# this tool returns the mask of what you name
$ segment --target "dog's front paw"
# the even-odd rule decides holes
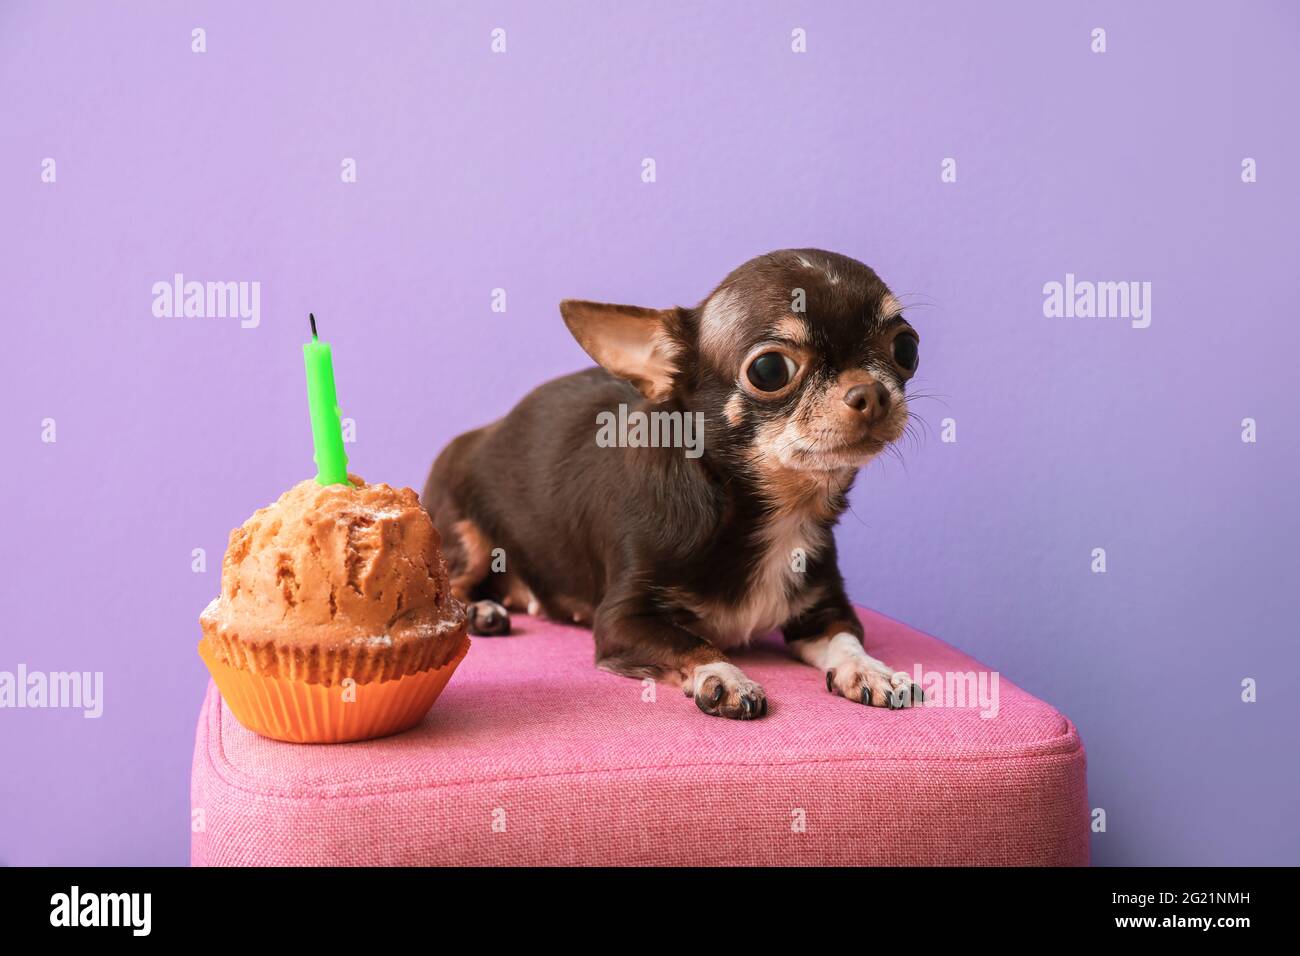
[[[899,709],[924,702],[923,690],[912,682],[910,675],[903,671],[892,671],[881,662],[866,656],[845,661],[826,671],[827,690],[862,704]]]
[[[509,634],[511,626],[509,613],[502,605],[490,600],[479,600],[469,604],[466,609],[469,633],[476,636],[499,636]]]
[[[715,662],[695,667],[690,682],[683,685],[686,696],[692,696],[700,710],[707,714],[743,720],[754,719],[767,714],[767,698],[761,686],[747,678],[740,669],[727,662]]]

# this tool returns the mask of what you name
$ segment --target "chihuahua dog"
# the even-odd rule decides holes
[[[863,627],[846,597],[832,534],[857,471],[903,434],[908,415],[905,386],[917,369],[919,336],[874,270],[844,255],[806,248],[762,255],[737,268],[696,308],[653,309],[566,299],[559,308],[571,334],[600,367],[558,378],[532,391],[503,419],[455,438],[434,462],[422,499],[443,538],[454,596],[468,604],[473,634],[507,633],[509,608],[592,626],[598,667],[623,675],[672,682],[708,714],[747,720],[767,713],[766,692],[726,658],[725,651],[779,627],[793,655],[824,672],[828,690],[860,704],[896,709],[920,700],[920,688],[863,649]],[[701,444],[678,448],[683,418],[703,425]],[[610,422],[636,423],[629,439],[610,441]]]

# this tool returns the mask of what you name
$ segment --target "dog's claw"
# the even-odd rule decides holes
[[[834,688],[833,683],[835,675],[835,671],[832,669],[827,671],[826,676],[826,686],[828,691],[834,693]]]
[[[740,702],[742,710],[740,718],[744,720],[753,719],[763,716],[767,713],[767,700],[765,696],[759,697],[754,697],[747,694],[743,694]]]

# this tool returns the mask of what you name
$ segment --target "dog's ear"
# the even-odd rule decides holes
[[[583,349],[599,364],[612,374],[630,382],[647,398],[654,402],[662,402],[671,395],[685,347],[681,318],[678,309],[657,310],[625,305],[606,304],[577,300],[563,300],[560,305],[560,311],[568,328]]]

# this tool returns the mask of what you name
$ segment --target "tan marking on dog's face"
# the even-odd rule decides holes
[[[733,427],[739,427],[743,421],[744,413],[744,400],[743,395],[739,392],[735,392],[728,400],[724,408],[724,415],[729,424]]]
[[[734,353],[743,347],[742,338],[746,315],[740,294],[733,289],[725,288],[716,292],[706,303],[702,311],[699,326],[699,351],[719,367],[725,367]]]
[[[902,305],[893,293],[886,293],[882,298],[877,314],[879,320],[883,322],[888,320],[902,313],[903,309]]]
[[[810,341],[810,334],[806,320],[790,314],[777,322],[772,331],[776,337],[787,341],[795,345],[806,347]]]

